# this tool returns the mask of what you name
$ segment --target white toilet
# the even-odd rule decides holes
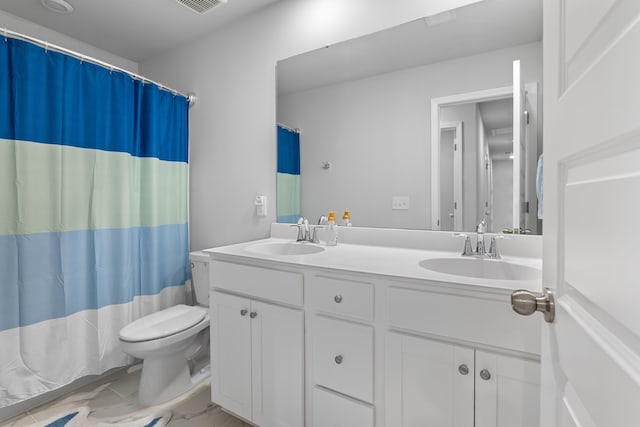
[[[138,393],[138,399],[141,404],[150,406],[168,401],[186,392],[210,376],[209,353],[209,281],[208,266],[209,256],[203,252],[192,252],[190,256],[192,271],[192,286],[195,306],[179,304],[141,318],[122,328],[119,335],[121,348],[125,353],[143,360],[143,364]]]

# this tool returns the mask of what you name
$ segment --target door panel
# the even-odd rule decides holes
[[[513,213],[512,226],[514,231],[524,229],[524,217],[525,191],[526,177],[525,179],[526,167],[526,122],[525,118],[526,100],[526,95],[523,81],[521,73],[521,65],[519,59],[513,62],[513,169]]]
[[[633,0],[608,0],[593,7],[595,1],[561,0],[544,0],[544,105],[545,123],[544,146],[545,157],[544,196],[544,284],[556,292],[556,321],[543,332],[543,381],[541,426],[637,426],[640,416],[640,313],[634,305],[639,296],[637,242],[640,231],[640,162],[640,117],[637,106],[640,95],[640,61],[636,58],[640,39],[640,2]]]
[[[476,388],[475,427],[539,427],[540,368],[540,363],[533,361],[484,351],[476,350]],[[489,374],[483,378],[481,372],[485,370]]]
[[[303,311],[286,308],[266,303],[252,301],[252,338],[253,358],[252,362],[253,380],[253,421],[258,425],[268,427],[298,427],[304,425],[304,368],[304,328]]]
[[[386,398],[387,426],[400,427],[422,427],[427,426],[450,427],[474,427],[474,353],[473,349],[390,332],[387,337],[387,394]],[[459,372],[463,364],[468,370],[466,374]]]
[[[212,401],[246,419],[251,419],[252,414],[251,401],[251,329],[249,313],[250,307],[250,300],[213,291],[210,298],[211,316],[212,397]],[[241,314],[242,310],[248,310],[245,314]]]

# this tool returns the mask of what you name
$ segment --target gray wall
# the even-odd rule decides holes
[[[0,28],[4,28],[54,44],[59,46],[114,65],[118,67],[134,73],[138,73],[138,63],[121,57],[83,42],[29,21],[0,10]]]
[[[492,160],[493,169],[493,200],[494,212],[493,216],[494,228],[497,232],[501,232],[503,228],[513,228],[513,222],[512,212],[513,202],[513,161],[509,159],[497,160]]]
[[[370,225],[403,228],[427,228],[431,222],[430,155],[430,98],[512,85],[512,61],[517,58],[522,60],[524,81],[542,81],[542,43],[534,43],[396,72],[282,96],[278,101],[278,121],[301,129],[302,212],[314,220],[318,214],[331,210],[351,209],[354,225]],[[410,196],[410,207],[409,211],[391,211],[391,196]],[[466,203],[470,208],[465,223],[475,226],[476,192],[472,190]],[[475,112],[473,119],[466,123],[463,133],[475,136]],[[474,158],[469,179],[475,188],[477,165]],[[330,161],[334,166],[328,171],[321,169],[321,161]],[[477,149],[475,142],[470,149],[475,153]]]
[[[275,218],[276,164],[276,91],[275,64],[279,60],[327,45],[387,28],[448,9],[475,2],[475,0],[411,0],[400,2],[380,0],[283,0],[195,41],[176,48],[169,52],[140,64],[141,73],[152,79],[184,92],[196,91],[200,103],[190,111],[190,205],[191,249],[198,249],[266,237]],[[268,196],[269,212],[267,218],[256,218],[253,201],[258,193]]]

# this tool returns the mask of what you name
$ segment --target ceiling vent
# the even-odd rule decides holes
[[[187,7],[191,10],[199,14],[203,14],[209,11],[219,5],[227,3],[227,0],[175,0],[179,3]]]

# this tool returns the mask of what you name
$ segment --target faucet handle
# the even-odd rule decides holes
[[[491,238],[489,251],[487,254],[489,257],[498,259],[501,258],[497,246],[497,239],[510,239],[509,237],[502,235],[493,235]]]
[[[297,227],[298,229],[298,234],[296,240],[298,242],[303,241],[304,239],[304,234],[303,230],[304,226],[299,219],[298,223],[295,224],[291,224],[290,227]]]
[[[455,237],[464,237],[465,239],[463,253],[462,251],[461,255],[464,256],[474,255],[475,253],[472,248],[471,243],[470,236],[466,233],[453,233],[454,238]]]
[[[310,228],[310,234],[309,241],[316,244],[320,242],[318,235],[318,229],[324,229],[325,227],[321,225],[311,225]]]

